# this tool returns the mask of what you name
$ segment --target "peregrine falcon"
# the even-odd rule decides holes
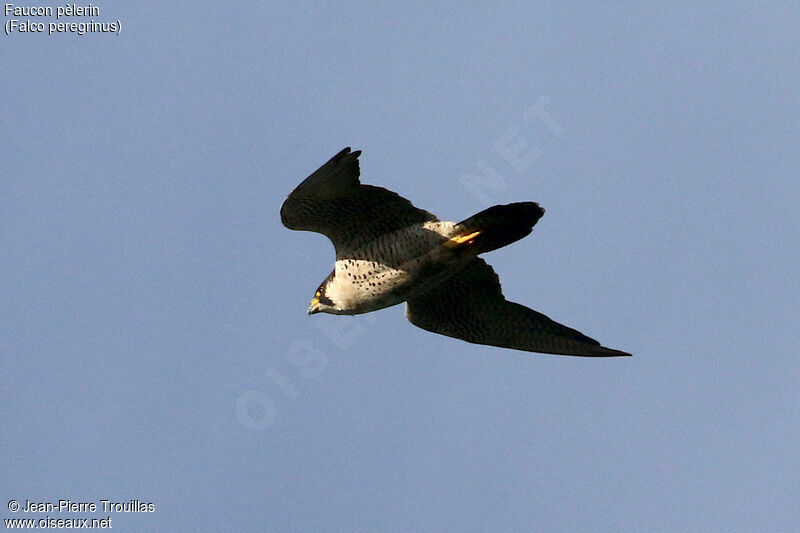
[[[350,315],[365,313],[406,302],[406,316],[411,323],[423,329],[469,342],[532,352],[591,357],[627,356],[632,354],[602,346],[597,341],[538,312],[504,298],[498,277],[490,266],[477,256],[510,244],[528,235],[545,210],[535,202],[523,202],[493,206],[459,223],[441,221],[431,213],[415,207],[407,200],[387,189],[359,183],[359,151],[352,152],[348,146],[304,180],[285,200],[280,210],[282,223],[289,229],[323,233],[333,242],[336,254],[334,269],[318,288],[308,310],[309,315],[320,312]]]

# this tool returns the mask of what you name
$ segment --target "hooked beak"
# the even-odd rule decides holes
[[[308,310],[308,314],[311,315],[319,312],[319,301],[318,297],[315,296],[311,301]]]

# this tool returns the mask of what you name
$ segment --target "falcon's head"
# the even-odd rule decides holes
[[[335,301],[336,287],[334,286],[335,274],[334,270],[322,283],[316,291],[314,296],[310,303],[308,310],[309,315],[321,312],[336,314],[341,314],[340,307],[336,305]]]

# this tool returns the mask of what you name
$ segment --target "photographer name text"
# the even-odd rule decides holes
[[[99,511],[105,513],[122,513],[155,512],[155,505],[151,502],[143,502],[137,499],[133,499],[125,502],[120,502],[102,499],[97,502],[92,501],[88,502],[78,502],[67,499],[61,499],[56,502],[44,501],[39,502],[26,499],[23,505],[17,507],[19,512],[40,513],[44,512],[49,513],[57,512],[62,513],[94,513]],[[15,512],[12,505],[9,505],[11,511]]]

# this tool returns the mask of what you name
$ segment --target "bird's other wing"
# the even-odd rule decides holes
[[[361,184],[359,178],[359,151],[352,152],[349,147],[341,151],[302,182],[285,200],[280,210],[282,223],[289,229],[312,231],[324,234],[330,238],[337,250],[348,247],[351,242],[360,242],[413,224],[436,219],[434,215],[415,207],[407,200],[395,193],[383,188]]]
[[[421,295],[408,300],[405,314],[412,324],[429,331],[475,343],[528,351],[555,354],[592,357],[629,356],[629,353],[601,346],[599,342],[573,329],[558,323],[544,315],[517,303],[507,301],[502,294],[499,279],[491,267],[481,259],[475,258],[449,280]]]

